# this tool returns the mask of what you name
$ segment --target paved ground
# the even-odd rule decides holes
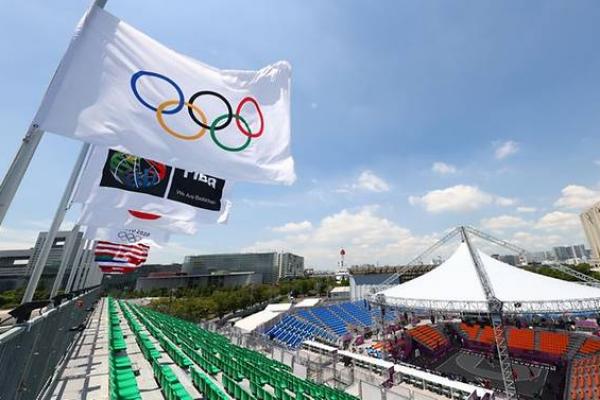
[[[78,400],[82,399],[89,400],[109,399],[108,380],[108,354],[107,331],[107,307],[104,299],[102,299],[88,321],[88,325],[77,340],[69,355],[66,363],[60,372],[50,399]]]

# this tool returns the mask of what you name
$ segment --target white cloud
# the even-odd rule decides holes
[[[457,170],[455,166],[442,162],[434,162],[432,166],[432,171],[441,175],[444,175],[453,174],[457,172]]]
[[[358,177],[356,182],[350,185],[345,185],[335,190],[336,192],[341,193],[347,193],[355,191],[382,192],[388,192],[390,189],[390,185],[382,178],[378,176],[370,170],[364,170]]]
[[[379,215],[377,206],[368,206],[354,211],[345,209],[335,214],[324,217],[309,234],[293,234],[281,239],[257,242],[242,251],[259,251],[267,249],[288,249],[306,257],[305,265],[323,268],[334,269],[339,258],[339,249],[343,247],[347,251],[346,260],[350,264],[373,263],[377,262],[395,264],[406,262],[435,241],[435,236],[415,236],[407,229]]]
[[[548,213],[541,217],[535,226],[538,229],[553,231],[560,230],[573,230],[581,228],[579,217],[576,213],[572,213],[559,211],[554,211],[549,213]]]
[[[311,222],[305,220],[297,223],[291,222],[281,226],[272,228],[273,231],[283,233],[295,233],[304,231],[311,230],[313,227]]]
[[[0,229],[0,250],[27,249],[32,248],[35,244],[39,231],[30,229],[18,229],[2,226]]]
[[[499,160],[506,158],[518,152],[519,150],[519,146],[517,142],[511,140],[502,142],[496,144],[495,158]]]
[[[508,240],[512,243],[528,251],[548,251],[554,246],[563,245],[573,243],[580,241],[580,238],[576,238],[572,236],[570,238],[566,238],[560,235],[554,234],[544,234],[542,235],[524,231],[518,231]]]
[[[192,255],[196,254],[209,253],[209,249],[200,249],[197,247],[189,247],[174,241],[170,241],[167,245],[159,247],[153,247],[149,254],[147,263],[151,264],[154,263],[162,263],[169,264],[175,262],[180,264],[184,255]]]
[[[517,212],[522,213],[532,213],[537,211],[537,208],[533,207],[520,206],[522,207],[517,207]]]
[[[410,196],[408,200],[411,205],[424,207],[427,211],[432,213],[449,212],[466,212],[475,210],[487,205],[495,204],[501,206],[509,206],[514,204],[516,200],[494,195],[481,190],[475,186],[461,184],[443,189],[435,190],[429,192],[422,196]]]
[[[366,170],[361,173],[355,186],[356,189],[360,189],[368,191],[377,192],[386,192],[390,190],[389,184],[384,180],[376,175],[371,171]]]
[[[503,207],[507,207],[515,205],[517,202],[517,200],[513,198],[509,198],[497,196],[495,199],[496,206],[497,205]]]
[[[598,160],[594,160],[593,163],[598,166],[600,166],[600,159],[596,159]]]
[[[600,192],[580,185],[568,185],[561,190],[561,197],[553,204],[557,207],[575,209],[580,209],[589,207],[600,200]]]
[[[499,216],[483,219],[482,219],[480,223],[481,227],[485,230],[489,230],[497,232],[502,232],[508,229],[514,229],[522,227],[529,225],[529,223],[522,218],[508,215],[501,215]]]

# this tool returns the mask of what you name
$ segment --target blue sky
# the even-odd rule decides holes
[[[108,0],[107,10],[172,48],[220,68],[255,69],[284,58],[293,66],[292,115],[292,146],[299,180],[292,186],[237,185],[231,221],[227,226],[207,226],[194,237],[175,236],[172,245],[153,253],[152,261],[181,261],[186,254],[240,250],[289,249],[307,257],[307,266],[334,269],[340,247],[346,248],[348,263],[398,263],[408,260],[451,226],[469,223],[532,250],[584,241],[577,215],[582,208],[600,199],[600,54],[596,43],[600,33],[600,6],[598,2],[509,1],[505,2],[383,1],[372,3],[344,0],[316,1],[170,1],[120,2]],[[0,117],[3,122],[0,151],[0,175],[5,173],[76,25],[89,3],[82,1],[56,2],[7,0],[0,20],[0,77],[4,94],[0,99]],[[48,227],[81,143],[46,133],[0,232],[0,248],[30,247],[38,230]],[[66,218],[71,224],[78,217],[73,209]]]

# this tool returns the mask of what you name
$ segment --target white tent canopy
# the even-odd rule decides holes
[[[503,311],[507,313],[539,313],[592,312],[600,310],[600,289],[544,276],[521,269],[499,261],[478,250],[480,258],[496,297],[503,302]],[[449,259],[431,271],[410,281],[377,293],[384,296],[386,304],[401,308],[450,312],[489,312],[488,304],[480,279],[466,243],[462,243]]]

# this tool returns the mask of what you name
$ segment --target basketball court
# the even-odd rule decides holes
[[[438,367],[435,369],[446,374],[462,376],[469,380],[475,381],[483,379],[491,381],[492,385],[497,388],[503,388],[503,383],[499,365],[497,360],[490,359],[480,354],[466,351],[461,351],[453,355]],[[534,398],[536,394],[543,394],[543,390],[550,371],[549,367],[541,365],[521,363],[515,363],[513,359],[513,368],[516,374],[517,389],[520,395],[530,398]]]

